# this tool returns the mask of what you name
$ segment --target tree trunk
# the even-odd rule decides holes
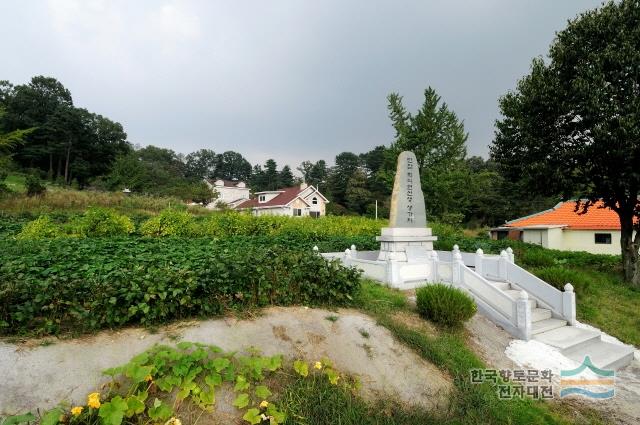
[[[620,238],[623,267],[625,280],[634,284],[635,285],[640,286],[640,270],[637,270],[638,264],[638,245],[639,239],[637,235],[634,242],[633,233],[633,211],[619,211],[619,217],[621,225],[621,240]]]
[[[634,271],[633,276],[631,280],[632,285],[640,289],[640,231],[636,228],[636,234],[633,241],[633,247],[635,255]]]
[[[57,168],[56,179],[62,176],[62,156],[60,155],[58,155],[58,161]]]
[[[51,152],[49,152],[49,166],[48,177],[50,181],[53,181],[53,153]]]
[[[69,165],[70,157],[71,145],[69,142],[67,149],[66,155],[65,170],[64,178],[65,180],[65,184],[69,185],[69,180],[68,182],[69,177]]]

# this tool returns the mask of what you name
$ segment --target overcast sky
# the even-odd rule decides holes
[[[122,123],[132,144],[166,146],[184,154],[202,148],[240,151],[253,165],[274,157],[280,166],[287,163],[295,169],[302,160],[333,159],[340,151],[364,152],[394,139],[387,113],[386,97],[392,90],[401,93],[410,112],[418,109],[425,87],[432,85],[463,121],[469,134],[468,153],[486,157],[498,112],[497,99],[527,73],[532,57],[545,54],[556,30],[561,30],[569,19],[601,2],[584,0],[502,0],[453,1],[245,0],[210,1],[52,0],[48,1],[2,0],[0,4],[2,55],[0,77],[18,85],[39,74],[57,78],[72,92],[75,104]]]

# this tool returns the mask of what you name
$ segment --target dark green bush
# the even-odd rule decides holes
[[[565,284],[570,283],[574,286],[574,291],[578,294],[587,291],[594,281],[592,274],[579,270],[562,266],[554,266],[537,269],[533,269],[533,273],[540,278],[560,290],[564,290]]]
[[[420,314],[433,322],[447,326],[456,327],[461,325],[472,317],[477,312],[477,307],[474,301],[468,294],[461,290],[445,284],[433,284],[420,288],[416,291],[417,299],[417,307]]]
[[[531,248],[522,252],[518,262],[524,265],[532,267],[547,267],[555,265],[555,257],[554,253],[555,251],[538,248]]]
[[[38,177],[33,175],[28,175],[25,181],[26,193],[28,197],[41,196],[46,192],[46,188]]]
[[[293,249],[256,242],[251,238],[233,241],[214,241],[210,239],[130,238],[71,238],[31,241],[0,240],[0,334],[31,333],[52,334],[67,330],[84,331],[135,324],[155,324],[188,317],[208,317],[232,309],[273,305],[347,303],[359,286],[359,271],[343,267],[336,261],[328,262],[310,249]]]

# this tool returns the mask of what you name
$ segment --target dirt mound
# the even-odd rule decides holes
[[[227,351],[242,350],[249,347],[257,347],[266,355],[282,354],[291,358],[304,358],[312,362],[327,356],[340,371],[360,376],[362,383],[362,395],[368,398],[392,397],[408,405],[419,404],[435,409],[446,406],[452,386],[449,378],[437,368],[394,339],[386,329],[375,324],[375,320],[359,312],[351,310],[330,311],[300,307],[266,309],[260,317],[249,320],[223,319],[184,323],[164,328],[152,334],[143,329],[128,329],[117,332],[105,332],[85,338],[57,342],[53,345],[41,346],[32,342],[18,345],[2,343],[0,347],[0,374],[4,379],[0,381],[0,415],[16,413],[55,406],[60,401],[80,403],[106,380],[101,374],[102,370],[125,363],[132,357],[158,343],[174,344],[177,339],[218,345]]]

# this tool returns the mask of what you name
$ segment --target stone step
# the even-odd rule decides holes
[[[535,335],[563,327],[566,327],[567,322],[564,320],[552,318],[547,319],[535,322],[532,323],[532,335]]]
[[[539,308],[536,308],[532,309],[532,323],[541,321],[552,318],[552,314],[549,309],[541,308],[537,307]]]
[[[585,346],[571,349],[564,353],[565,356],[579,363],[584,361],[585,356],[589,356],[592,363],[597,367],[601,369],[618,369],[628,365],[634,359],[634,347],[610,343],[599,340],[596,340]]]
[[[504,291],[512,289],[509,282],[492,280],[487,279],[489,283],[496,287],[497,288]]]
[[[600,332],[579,328],[572,326],[564,326],[562,327],[533,335],[533,339],[554,347],[559,349],[562,353],[571,350],[586,346],[593,342],[600,340]]]
[[[512,290],[508,290],[502,291],[506,294],[511,298],[515,300],[519,299],[521,291],[520,290],[516,290],[510,289]],[[537,306],[536,300],[529,298],[528,302],[532,310]]]

